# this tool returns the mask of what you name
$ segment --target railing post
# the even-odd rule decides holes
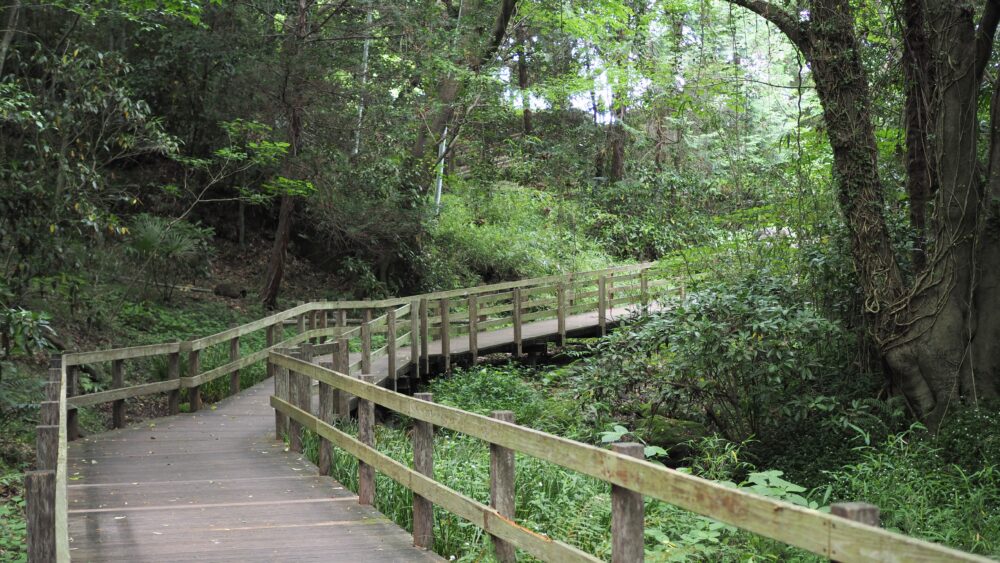
[[[566,346],[566,319],[567,315],[566,310],[566,293],[565,286],[561,281],[557,286],[557,324],[560,346]]]
[[[420,420],[414,419],[412,437],[414,470],[433,479],[434,475],[433,464],[433,424]],[[413,540],[415,546],[427,549],[433,548],[433,505],[429,500],[414,493],[413,500]],[[433,403],[433,397],[431,393],[415,393],[413,398]]]
[[[229,357],[230,362],[236,362],[240,357],[240,336],[235,336],[230,340]],[[237,369],[230,373],[230,395],[234,395],[240,392],[240,371]],[[236,328],[238,325],[234,323],[230,328]]]
[[[125,399],[114,400],[112,407],[112,426],[116,429],[125,427]],[[112,388],[120,388],[124,386],[124,360],[119,359],[112,362]]]
[[[612,485],[611,497],[612,505],[612,563],[632,563],[644,561],[644,506],[642,494],[617,485]],[[643,444],[635,443],[618,443],[611,446],[614,452],[641,459],[645,458]]]
[[[413,382],[419,381],[421,371],[420,362],[421,355],[420,350],[420,335],[421,325],[419,313],[420,307],[420,301],[412,301],[410,307],[410,375]],[[411,383],[412,389],[415,383]]]
[[[297,407],[307,412],[311,412],[311,379],[303,374],[290,370],[288,379],[290,402]],[[289,419],[289,447],[291,451],[302,453],[303,426],[294,419]],[[309,342],[305,342],[301,345],[299,357],[304,362],[312,362],[312,346]]]
[[[67,408],[67,440],[71,441],[75,440],[80,436],[79,427],[78,411],[75,407]],[[67,386],[67,391],[66,393],[67,399],[77,395],[79,391],[79,370],[77,366],[70,366],[66,368]]]
[[[598,322],[601,336],[606,335],[607,305],[607,280],[606,276],[600,276],[598,280]]]
[[[522,309],[522,299],[520,286],[513,289],[512,308],[512,317],[513,331],[515,350],[515,358],[520,358],[523,353],[521,309]]]
[[[358,414],[358,440],[370,447],[374,448],[374,428],[375,418],[373,402],[359,397],[357,402]],[[373,467],[359,460],[358,465],[358,473],[359,483],[358,488],[359,504],[366,505],[373,505],[375,494],[375,473]],[[362,374],[358,377],[363,383],[374,384],[374,376],[370,374]]]
[[[393,391],[398,391],[397,372],[396,343],[396,314],[395,310],[391,309],[387,312],[386,331],[386,345],[388,369],[388,376],[391,378]]]
[[[476,294],[471,294],[468,298],[469,320],[469,348],[471,356],[471,363],[474,365],[478,363],[478,303]]]
[[[275,330],[277,325],[271,324],[266,329],[266,347],[271,348],[275,343],[276,337]],[[269,362],[267,362],[266,374],[269,378],[274,376],[275,371],[274,369],[274,365]]]
[[[325,423],[333,425],[335,422],[338,399],[338,394],[336,389],[326,383],[319,381],[319,391],[318,418]],[[320,475],[329,475],[332,463],[332,447],[330,442],[325,438],[321,437],[318,459],[318,467]],[[332,355],[333,361],[333,368],[337,372],[337,350],[335,345]]]
[[[643,269],[640,273],[640,296],[642,309],[643,313],[648,313],[649,309],[648,273],[648,269]]]
[[[58,422],[54,425],[48,424],[43,424],[36,426],[36,467],[40,470],[55,470],[57,465],[59,441],[59,427]]]
[[[189,388],[189,411],[193,413],[199,411],[202,406],[201,388],[199,384]],[[200,374],[200,350],[190,350],[188,357],[188,376],[193,377]]]
[[[51,469],[46,470],[30,471],[25,474],[26,521],[27,535],[27,551],[28,561],[32,562],[47,563],[56,561],[56,539],[55,535],[56,527],[55,521],[56,511],[55,503],[56,497],[56,472]]]
[[[329,316],[329,310],[323,309],[321,312],[321,318],[320,328],[325,329],[329,328],[330,321]],[[321,343],[326,343],[329,337],[323,336],[319,338]]]
[[[336,312],[336,326],[346,329],[347,325],[347,313],[346,309],[338,309]]]
[[[306,329],[305,322],[306,324],[306,315],[309,313],[301,313],[296,317],[297,325],[297,333],[300,334],[304,333]],[[303,301],[298,301],[296,306],[301,306],[306,303]]]
[[[366,318],[361,326],[361,372],[364,374],[371,374],[371,366],[372,338],[370,322],[370,314],[366,314]],[[366,313],[370,312],[366,309]]]
[[[869,526],[880,527],[880,510],[878,506],[869,503],[859,502],[845,502],[830,504],[830,514]],[[838,562],[836,550],[832,547],[830,555],[831,561],[834,563]]]
[[[439,308],[441,323],[440,329],[441,347],[441,351],[444,361],[444,371],[449,373],[451,368],[450,345],[450,322],[449,315],[450,301],[446,298],[439,301]]]
[[[168,354],[168,379],[178,382],[178,387],[170,391],[168,395],[168,411],[170,415],[177,415],[180,411],[180,398],[181,394],[180,383],[180,352],[176,351]]]
[[[274,378],[274,395],[279,398],[289,402],[289,378],[288,369],[282,366],[273,364]],[[289,429],[289,417],[275,409],[275,435],[277,440],[282,440]],[[275,351],[283,354],[287,352],[284,348]]]
[[[490,504],[500,515],[510,519],[514,519],[515,509],[515,459],[513,450],[494,444],[490,444]],[[514,546],[493,535],[492,539],[497,560],[502,563],[515,562],[515,551]],[[490,418],[514,424],[514,413],[510,411],[493,411]]]
[[[429,335],[428,302],[426,298],[421,298],[419,302],[419,326],[420,352],[421,371],[426,375],[430,372],[429,357]]]
[[[347,338],[342,337],[337,340],[337,345],[334,352],[334,370],[345,375],[350,376],[350,361],[349,342]],[[337,390],[335,396],[337,407],[337,414],[342,418],[346,419],[350,417],[350,394],[342,390]]]

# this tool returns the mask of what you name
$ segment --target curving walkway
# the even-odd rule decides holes
[[[411,536],[372,508],[358,505],[358,497],[331,478],[318,476],[316,467],[299,454],[284,451],[284,443],[274,440],[274,412],[267,401],[274,388],[270,379],[197,413],[163,418],[73,441],[69,449],[69,529],[71,557],[77,561],[371,561],[440,561],[438,555],[413,547]],[[515,345],[512,327],[478,334],[478,354],[512,351]],[[523,324],[523,343],[537,346],[560,337],[556,319]],[[597,312],[566,317],[567,336],[591,336],[601,333]],[[454,359],[469,359],[468,338],[452,338],[450,350]],[[384,356],[371,365],[377,380],[388,380],[388,359]],[[628,308],[609,309],[607,323],[611,327],[629,314]],[[441,364],[441,341],[427,343],[432,365]],[[409,356],[409,348],[398,349],[400,363]]]
[[[267,401],[274,384],[268,380],[200,412],[148,421],[133,427],[92,436],[71,443],[69,453],[69,527],[71,556],[74,561],[372,561],[441,561],[434,553],[412,547],[411,536],[372,508],[358,505],[356,496],[333,479],[316,475],[318,470],[301,455],[285,452],[283,443],[274,440],[274,414]]]

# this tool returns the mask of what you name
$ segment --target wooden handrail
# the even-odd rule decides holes
[[[433,334],[446,337],[442,351],[446,368],[450,366],[450,339],[474,330],[481,332],[514,325],[515,347],[519,354],[521,324],[541,319],[558,318],[562,328],[566,316],[600,307],[596,299],[580,303],[573,287],[596,287],[599,279],[618,276],[631,279],[650,270],[651,264],[637,264],[579,273],[564,274],[383,300],[303,303],[284,311],[218,333],[193,340],[96,351],[64,354],[63,361],[66,367],[102,362],[115,362],[120,370],[122,360],[168,356],[171,369],[167,380],[126,386],[115,383],[115,388],[95,393],[69,396],[70,440],[75,438],[76,408],[115,401],[121,411],[125,399],[163,392],[171,393],[171,413],[177,413],[180,389],[188,389],[192,410],[200,407],[201,386],[226,375],[232,376],[240,370],[266,360],[268,353],[275,349],[293,347],[308,341],[319,345],[318,351],[329,353],[333,345],[317,344],[324,339],[361,339],[363,360],[349,363],[352,373],[369,362],[405,345],[405,332],[383,348],[375,351],[362,337],[389,332],[387,313],[356,326],[346,328],[347,310],[363,311],[370,320],[372,311],[394,310],[398,330],[409,330],[417,335],[410,340],[421,348],[416,355],[425,365],[414,373],[426,372],[428,359],[426,336]],[[233,355],[232,348],[237,339],[260,330],[267,330],[269,344],[262,349],[245,355]],[[229,361],[202,372],[202,350],[225,343],[229,345]],[[477,304],[489,303],[493,306],[479,308],[480,322],[470,322],[468,315],[460,313],[473,295]],[[440,309],[441,302],[448,302],[458,315],[426,314],[426,307]],[[313,320],[318,312],[324,320],[328,311],[336,311],[337,327]],[[300,333],[283,339],[284,326],[291,320]],[[176,365],[182,363],[182,355],[187,355],[186,363],[192,372],[182,378]],[[616,298],[615,305],[631,300],[640,303],[646,296]],[[555,296],[532,300],[525,297],[531,294],[548,294]],[[400,369],[413,365],[410,360],[393,366]],[[559,294],[565,299],[560,307]],[[231,381],[230,389],[238,388]],[[519,300],[520,310],[514,310]]]
[[[895,561],[936,561],[943,560],[987,563],[989,559],[774,499],[763,497],[633,457],[451,407],[408,397],[335,371],[272,351],[268,362],[417,420],[443,427],[549,462],[603,481],[837,561],[850,562]],[[486,530],[545,560],[592,560],[589,555],[571,552],[576,548],[545,538],[545,542],[536,542],[537,534],[525,530],[480,504],[471,502],[459,493],[404,466],[331,426],[282,397],[271,396],[272,406],[411,490]]]

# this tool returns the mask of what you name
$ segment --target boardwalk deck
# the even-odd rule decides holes
[[[70,447],[69,526],[72,559],[80,561],[393,561],[440,561],[436,555],[413,547],[411,536],[373,509],[357,504],[357,496],[329,477],[317,477],[317,468],[298,454],[284,452],[284,444],[273,439],[273,411],[267,402],[274,383],[270,379],[207,410],[147,422],[130,428],[104,433],[74,442]],[[478,354],[510,351],[514,342],[512,327],[478,334]],[[542,342],[559,337],[556,319],[524,324],[521,335],[525,343]],[[572,337],[599,333],[597,312],[568,316],[565,330]],[[388,358],[383,356],[371,365],[378,382],[388,378]],[[467,336],[452,338],[451,353],[458,357],[469,353]],[[609,327],[630,313],[622,308],[608,311]],[[441,342],[433,339],[427,346],[432,357],[441,355]],[[408,347],[398,350],[399,363],[410,354]]]
[[[317,469],[300,455],[284,451],[284,445],[274,440],[273,412],[267,402],[274,385],[268,380],[218,404],[215,409],[165,418],[79,440],[70,446],[69,525],[73,561],[436,561],[440,557],[413,547],[410,535],[370,507],[357,505],[357,496],[329,477],[317,477]]]

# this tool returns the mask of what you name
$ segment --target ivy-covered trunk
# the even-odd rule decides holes
[[[934,195],[931,215],[923,226],[924,197],[914,197],[917,236],[926,236],[926,250],[909,276],[904,276],[889,235],[872,115],[872,98],[855,29],[855,14],[848,0],[814,0],[809,7],[809,21],[769,3],[756,0],[731,0],[774,22],[808,58],[822,106],[834,157],[834,174],[840,205],[849,231],[853,260],[861,286],[867,322],[896,390],[906,398],[911,409],[934,429],[952,407],[997,396],[1000,374],[1000,316],[991,313],[1000,309],[1000,231],[994,202],[1000,191],[997,93],[993,97],[989,160],[984,166],[977,153],[979,130],[977,111],[983,72],[990,55],[1000,7],[989,1],[977,29],[973,2],[941,0],[907,0],[904,13],[912,16],[919,7],[921,17],[906,17],[904,24],[914,26],[904,36],[928,38],[927,44],[917,45],[930,53],[909,53],[907,64],[924,64],[927,72],[908,72],[911,103],[924,103],[921,116],[910,116],[908,140],[927,143],[912,159],[924,156],[928,161],[908,187],[923,185]],[[984,185],[994,197],[982,198]],[[985,183],[980,173],[989,171]]]

